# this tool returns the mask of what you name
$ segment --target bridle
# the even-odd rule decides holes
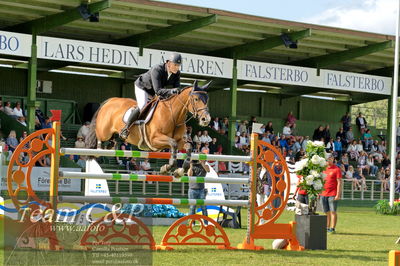
[[[177,99],[178,99],[183,106],[183,109],[190,113],[189,118],[188,118],[183,122],[179,124],[177,124],[174,117],[173,118],[172,102],[169,107],[170,107],[171,116],[173,120],[173,123],[176,124],[176,127],[180,127],[188,122],[193,118],[198,119],[200,115],[206,111],[208,112],[209,108],[208,110],[207,102],[205,102],[205,107],[197,109],[195,106],[193,97],[191,97],[192,95],[204,93],[205,94],[208,92],[202,91],[197,91],[193,92],[194,87],[192,87],[192,91],[189,94],[188,100],[184,103],[179,99],[178,94],[176,98]],[[190,103],[193,109],[193,112],[190,112],[189,107]]]

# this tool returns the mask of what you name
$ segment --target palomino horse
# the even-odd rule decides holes
[[[140,126],[135,124],[131,127],[127,142],[137,146],[142,143],[141,136],[141,132],[146,134],[148,144],[150,150],[157,151],[167,148],[171,150],[172,156],[168,164],[161,169],[164,173],[176,167],[177,150],[183,148],[184,142],[183,137],[186,131],[185,120],[187,116],[187,112],[190,112],[194,118],[198,119],[200,126],[207,126],[211,119],[208,109],[208,96],[206,90],[211,82],[201,87],[197,86],[197,81],[195,81],[192,87],[185,87],[178,95],[174,95],[167,99],[160,101],[157,106],[150,121],[145,125],[145,129],[141,131]],[[103,103],[93,117],[90,127],[90,131],[85,141],[88,148],[94,148],[98,147],[98,142],[107,141],[113,139],[114,134],[120,132],[124,125],[123,116],[128,109],[137,105],[135,100],[127,98],[110,98]]]

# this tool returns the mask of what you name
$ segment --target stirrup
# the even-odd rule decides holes
[[[122,140],[126,140],[127,139],[129,135],[129,131],[127,127],[124,127],[119,134],[119,136]]]

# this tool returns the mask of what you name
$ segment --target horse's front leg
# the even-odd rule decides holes
[[[169,163],[165,165],[160,168],[160,174],[166,174],[170,171],[172,171],[176,168],[177,162],[177,156],[178,144],[176,140],[167,136],[163,135],[165,136],[158,137],[154,139],[153,140],[153,146],[156,147],[164,147],[169,146],[171,151],[171,158],[169,159]]]

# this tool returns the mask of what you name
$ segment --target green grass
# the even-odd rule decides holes
[[[255,244],[264,246],[265,250],[257,251],[229,250],[231,251],[219,250],[213,247],[178,247],[173,251],[162,251],[152,252],[152,261],[153,265],[253,265],[387,265],[389,251],[400,247],[394,244],[400,233],[400,216],[386,216],[375,214],[373,208],[374,202],[366,201],[342,201],[339,206],[337,231],[336,235],[328,235],[328,250],[304,251],[299,252],[271,249],[272,240],[257,240]],[[242,241],[246,233],[246,229],[226,229],[232,245],[235,246]],[[64,253],[63,257],[51,265],[80,265],[75,261],[69,261],[68,256],[71,252]],[[158,244],[161,240],[168,227],[153,227],[153,232]],[[285,212],[278,221],[283,223],[294,219],[294,214],[290,212]],[[246,212],[242,212],[242,221],[246,221]]]

